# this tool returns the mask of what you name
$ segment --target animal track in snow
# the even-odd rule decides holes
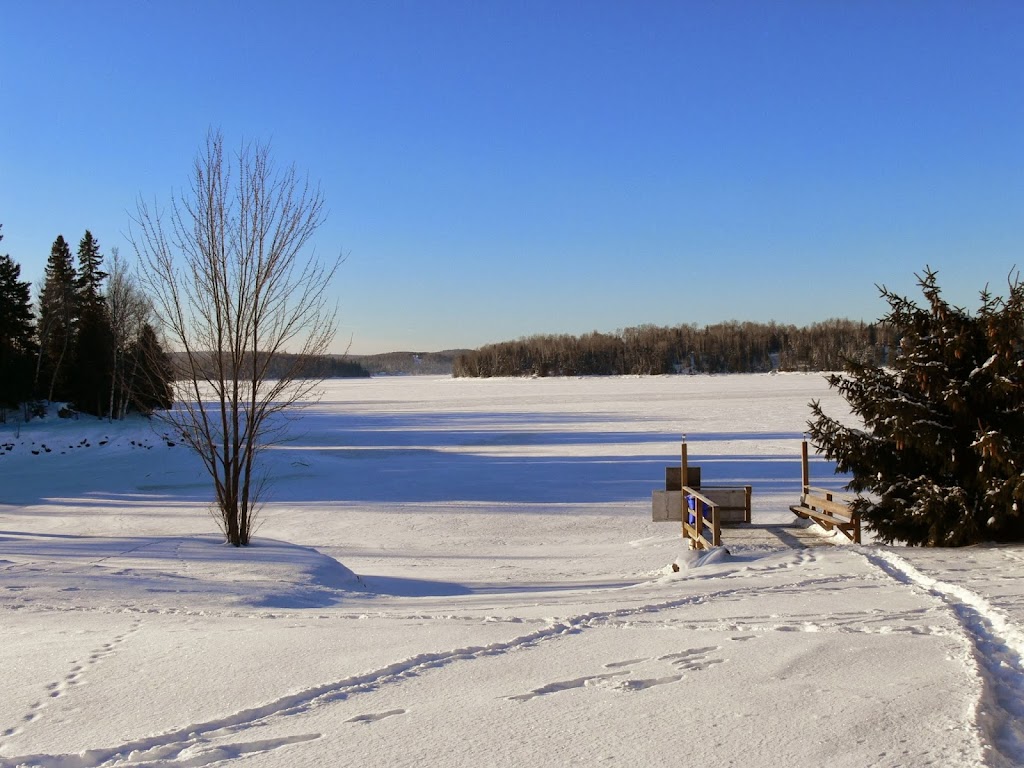
[[[111,640],[90,651],[85,662],[73,660],[69,671],[59,680],[48,682],[43,687],[44,695],[29,706],[29,711],[21,719],[21,725],[7,728],[0,732],[0,737],[4,738],[16,735],[22,731],[25,725],[31,724],[42,717],[44,709],[51,703],[59,699],[84,682],[84,676],[90,669],[115,653],[118,646],[124,642],[141,628],[141,620],[136,619],[128,629]]]

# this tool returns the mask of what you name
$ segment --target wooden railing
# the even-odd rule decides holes
[[[697,490],[689,486],[683,486],[682,491],[684,503],[682,526],[684,537],[689,538],[691,548],[700,549],[708,549],[721,545],[720,509],[718,504]],[[689,509],[688,499],[694,499],[694,509]]]

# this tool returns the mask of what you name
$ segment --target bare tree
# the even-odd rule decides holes
[[[126,261],[120,258],[118,249],[113,247],[106,297],[111,328],[112,356],[110,399],[108,412],[111,419],[123,419],[132,398],[132,383],[135,377],[135,371],[130,369],[138,364],[138,360],[129,354],[133,344],[139,340],[144,326],[151,320],[152,305]]]
[[[228,541],[235,546],[248,545],[266,484],[255,463],[260,450],[284,437],[282,412],[302,401],[318,398],[321,379],[306,378],[311,359],[325,353],[334,336],[336,311],[326,293],[342,257],[326,263],[303,251],[324,219],[322,191],[290,168],[277,169],[266,144],[244,144],[234,158],[224,158],[222,134],[211,131],[195,160],[189,189],[174,198],[165,228],[163,213],[151,209],[140,197],[131,237],[143,267],[142,281],[152,299],[161,330],[172,345],[181,370],[177,372],[176,406],[164,415],[201,458],[215,485],[216,516]],[[269,366],[276,363],[278,379],[268,378]]]

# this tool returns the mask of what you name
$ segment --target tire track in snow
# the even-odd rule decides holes
[[[987,742],[998,754],[993,756],[992,765],[1024,765],[1024,632],[1001,611],[982,596],[959,585],[943,582],[926,575],[903,558],[889,550],[860,550],[863,556],[898,582],[922,589],[947,605],[973,646],[983,692],[977,708],[977,727],[987,738]]]

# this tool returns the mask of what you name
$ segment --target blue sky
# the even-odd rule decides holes
[[[39,280],[54,237],[62,233],[74,246],[89,227],[105,251],[134,256],[126,235],[138,195],[164,203],[187,184],[191,162],[210,127],[222,129],[228,147],[250,139],[271,140],[274,156],[320,180],[330,214],[314,243],[320,255],[350,254],[335,282],[341,321],[336,347],[359,353],[468,347],[529,335],[735,319],[803,324],[838,316],[871,321],[885,312],[875,284],[914,294],[914,272],[937,267],[948,299],[972,309],[984,284],[1001,292],[1011,268],[1024,262],[1024,2],[903,1],[451,2],[205,2],[0,0],[0,249],[22,265],[23,279]]]

